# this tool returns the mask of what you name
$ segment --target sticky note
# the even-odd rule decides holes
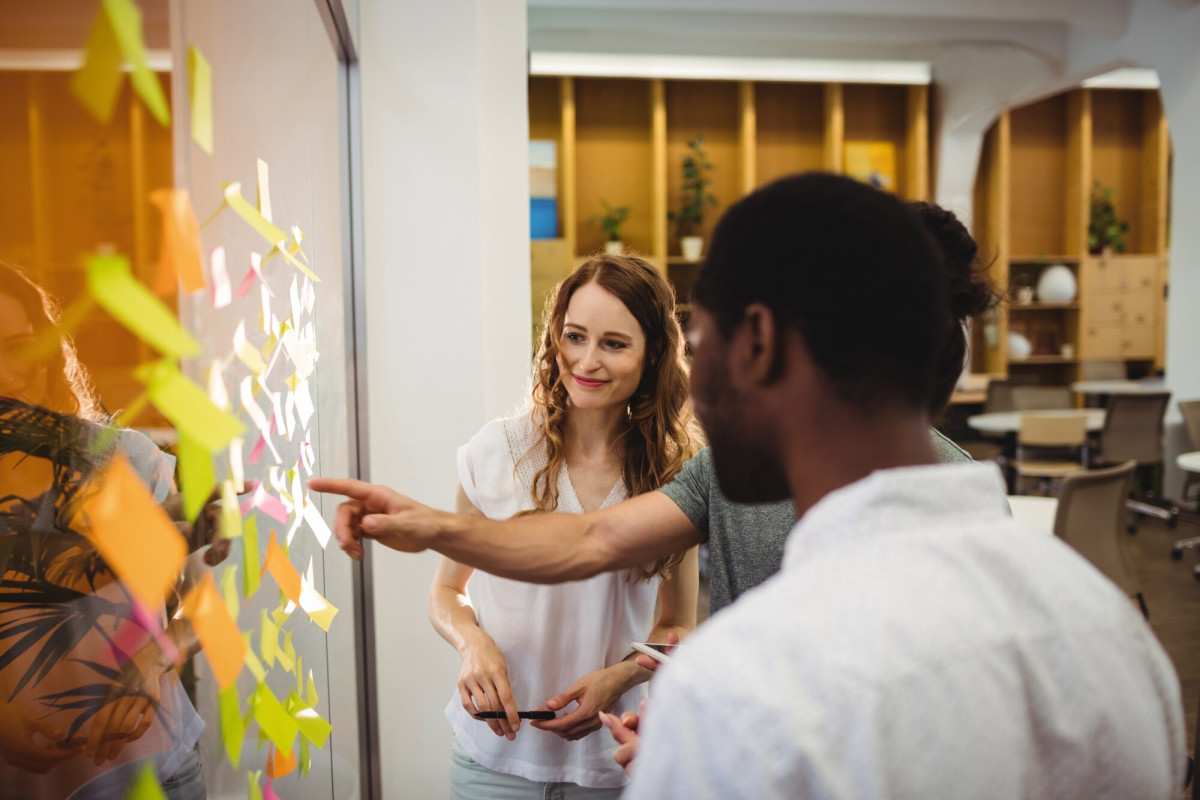
[[[134,278],[127,258],[116,255],[93,255],[87,259],[87,283],[90,294],[111,315],[146,343],[168,356],[179,357],[198,355],[201,348],[194,338],[181,328],[173,313],[157,297]]]
[[[248,784],[248,800],[264,800],[263,791],[259,784],[260,779],[262,775],[262,771],[247,772]]]
[[[268,759],[266,771],[269,779],[277,779],[285,776],[291,773],[296,767],[297,763],[295,754],[292,752],[284,752],[278,748],[268,753]],[[266,795],[264,791],[264,800],[266,800]]]
[[[253,374],[257,376],[265,371],[266,365],[259,351],[248,343],[245,331],[245,322],[243,320],[238,322],[233,335],[233,345],[234,353],[243,364],[250,369]]]
[[[275,792],[272,785],[272,778],[268,776],[263,787],[262,800],[281,800]]]
[[[251,515],[245,521],[243,529],[243,596],[248,601],[257,591],[259,584],[261,572],[259,562],[257,516]]]
[[[232,302],[232,292],[231,283],[226,263],[226,254],[223,246],[217,246],[210,254],[210,271],[212,283],[212,299],[213,307],[217,309],[227,307]]]
[[[245,490],[244,467],[242,452],[243,448],[243,439],[239,438],[235,438],[230,442],[228,454],[229,470],[230,479],[234,485],[235,491],[242,492]]]
[[[244,664],[249,670],[255,678],[257,683],[262,683],[266,678],[266,669],[255,654],[250,644],[251,636],[250,631],[242,634],[245,648],[245,653]]]
[[[188,49],[189,86],[191,119],[191,135],[193,140],[208,156],[213,154],[213,123],[211,66],[200,50],[192,44]]]
[[[269,669],[274,666],[279,650],[279,629],[269,617],[268,612],[265,608],[261,610],[260,645],[260,653],[263,661]]]
[[[322,548],[326,547],[332,535],[331,531],[324,520],[314,501],[306,497],[304,501],[304,508],[303,512],[305,520],[317,538]]]
[[[307,689],[305,697],[306,703],[311,707],[315,708],[319,702],[319,698],[317,692],[312,671],[310,670],[308,674],[307,683]]]
[[[307,776],[311,767],[311,759],[309,741],[302,737],[299,741],[299,773],[302,777]]]
[[[296,654],[292,640],[292,631],[289,630],[284,633],[284,639],[282,647],[278,650],[277,657],[281,665],[286,672],[291,672],[295,669],[296,659]]]
[[[237,768],[240,758],[246,726],[245,719],[241,712],[236,684],[219,691],[218,699],[221,736],[226,752],[233,767]]]
[[[222,598],[230,617],[236,622],[240,606],[236,586],[237,564],[232,564],[223,569],[220,581],[220,586]]]
[[[130,77],[133,88],[152,115],[164,126],[170,125],[170,116],[165,96],[156,76],[148,67],[143,39],[141,13],[131,0],[103,0],[96,16],[88,43],[83,67],[72,78],[72,91],[94,117],[106,124],[110,121],[123,77],[123,65],[128,64],[133,68]]]
[[[315,408],[307,380],[298,382],[295,392],[295,401],[297,413],[299,414],[302,427],[307,429]]]
[[[323,748],[331,731],[331,725],[311,708],[304,708],[294,711],[293,715],[297,721],[300,733],[313,744],[319,748]]]
[[[91,541],[116,574],[143,605],[149,608],[158,608],[164,601],[167,591],[176,579],[186,556],[186,544],[174,524],[149,492],[123,456],[118,455],[111,461],[99,480],[99,489],[85,500],[81,508],[82,516],[76,516],[77,529]]]
[[[241,182],[234,182],[223,185],[225,203],[272,246],[286,238],[286,233],[266,218],[241,195]]]
[[[278,701],[266,684],[260,683],[250,697],[250,704],[253,717],[261,729],[274,744],[276,748],[291,757],[294,741],[299,729],[295,720]]]
[[[164,295],[175,291],[177,279],[187,293],[193,292],[205,287],[199,228],[187,190],[174,188],[160,188],[150,192],[149,199],[159,210],[162,217],[159,272],[154,290],[157,295]]]
[[[256,159],[258,209],[263,218],[269,222],[273,221],[269,184],[269,166],[263,159]]]
[[[211,573],[206,573],[196,586],[188,592],[183,601],[183,613],[190,619],[218,683],[222,689],[233,686],[245,660],[245,646],[236,624],[229,614],[217,589]]]
[[[168,800],[158,781],[156,773],[152,763],[147,763],[141,769],[136,780],[125,795],[126,800]]]
[[[221,493],[221,532],[222,538],[229,539],[239,538],[243,535],[242,516],[237,500],[236,490],[231,480],[226,480],[222,482]]]
[[[190,435],[180,432],[177,450],[184,502],[184,514],[189,521],[195,520],[211,494],[216,482],[216,477],[212,454],[194,440]]]
[[[301,580],[300,576],[276,540],[275,532],[272,530],[270,537],[263,569],[270,572],[285,595],[293,602],[299,605],[301,593]]]
[[[235,438],[243,434],[246,428],[239,419],[215,406],[206,393],[184,376],[174,364],[164,361],[140,365],[135,371],[135,376],[146,384],[155,406],[184,434],[188,436],[199,446],[211,454],[221,451]]]

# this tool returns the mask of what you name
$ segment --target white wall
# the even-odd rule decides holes
[[[451,508],[455,483],[455,452],[484,422],[514,406],[525,392],[530,346],[525,11],[524,0],[360,0],[360,20],[370,477],[438,507]],[[434,799],[448,796],[450,733],[442,713],[455,688],[461,661],[433,631],[426,618],[425,598],[436,561],[433,555],[404,556],[375,547],[373,568],[383,797]]]

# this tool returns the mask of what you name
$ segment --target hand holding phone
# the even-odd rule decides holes
[[[556,712],[547,710],[535,710],[533,711],[519,711],[517,715],[519,719],[548,720],[556,719]],[[502,719],[506,718],[506,713],[501,710],[497,711],[480,711],[475,713],[474,717],[481,720],[494,719]]]

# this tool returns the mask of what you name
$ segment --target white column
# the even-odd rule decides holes
[[[525,11],[524,0],[361,0],[360,12],[369,461],[371,478],[443,509],[453,506],[456,451],[484,422],[520,402],[527,380],[530,344]],[[373,570],[383,797],[447,798],[450,734],[442,712],[454,692],[461,661],[434,632],[426,618],[426,595],[437,559],[433,554],[402,555],[376,547]]]

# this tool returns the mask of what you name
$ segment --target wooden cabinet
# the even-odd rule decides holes
[[[681,297],[685,297],[697,265],[684,259],[667,213],[681,204],[682,161],[689,140],[702,133],[707,155],[713,165],[711,191],[718,203],[708,207],[698,233],[707,239],[724,209],[746,194],[786,174],[816,169],[846,172],[847,151],[867,144],[890,156],[892,189],[907,199],[926,199],[929,184],[928,131],[928,86],[920,86],[534,76],[529,83],[530,139],[551,139],[558,145],[558,231],[575,262],[603,248],[604,234],[590,220],[601,211],[600,201],[631,208],[621,235],[628,251],[640,254],[668,273]]]
[[[983,257],[991,259],[993,280],[1012,300],[976,322],[971,365],[975,371],[997,373],[1034,373],[1042,383],[1065,383],[1076,378],[1078,359],[1124,359],[1143,374],[1163,366],[1164,295],[1167,263],[1168,136],[1160,99],[1156,91],[1079,89],[1003,113],[985,138],[975,190],[975,232]],[[1129,222],[1125,253],[1089,254],[1087,233],[1092,189],[1095,183],[1113,188],[1117,216]],[[1065,265],[1074,273],[1078,288],[1075,302],[1053,306],[1016,303],[1019,286],[1036,284],[1042,270],[1055,263]],[[1033,344],[1033,358],[1012,359],[1007,346],[1009,333],[1022,332]],[[1057,356],[1045,349],[1053,341]]]

